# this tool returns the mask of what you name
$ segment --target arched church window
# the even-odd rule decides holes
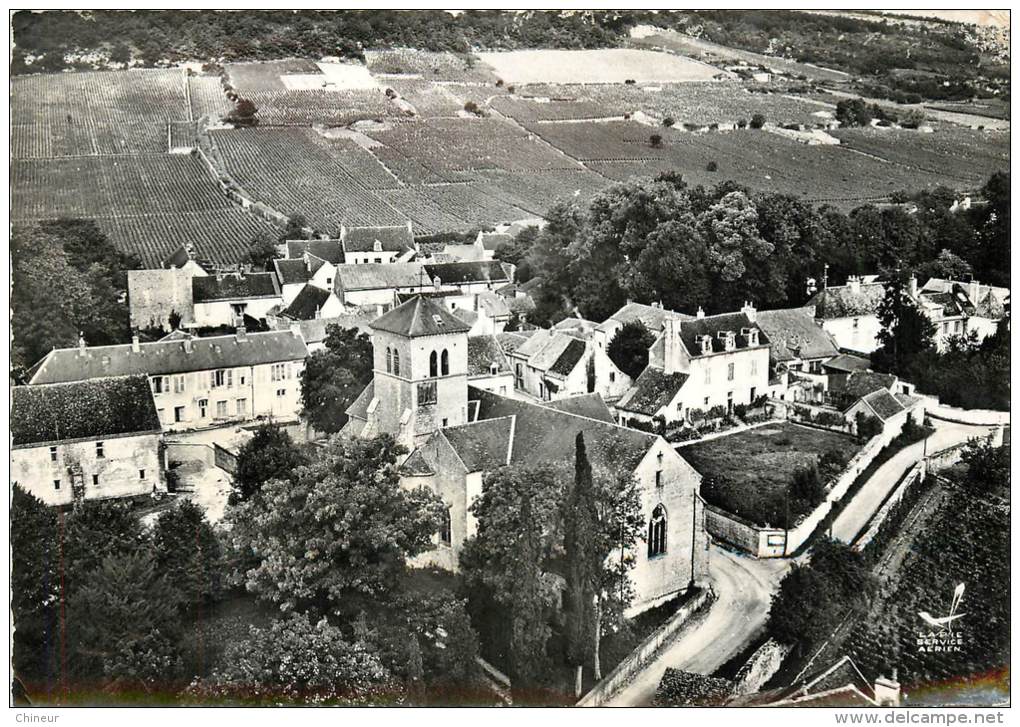
[[[449,356],[448,351],[444,349],[441,355],[441,372],[443,376],[449,375]]]
[[[392,365],[393,363],[392,352],[389,346],[386,349],[386,369],[388,373],[392,373]]]
[[[450,508],[448,507],[442,512],[442,518],[439,532],[440,542],[446,545],[450,545],[452,542],[452,522]]]
[[[429,377],[436,377],[438,374],[437,355],[436,351],[432,351],[430,355],[429,372]]]
[[[400,375],[400,360],[399,351],[395,348],[393,351],[393,373],[396,375]]]
[[[649,522],[648,543],[648,557],[653,557],[665,554],[667,550],[667,533],[666,529],[667,521],[665,508],[660,504],[655,507]]]

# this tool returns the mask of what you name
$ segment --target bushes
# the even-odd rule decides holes
[[[857,435],[860,439],[869,440],[873,437],[881,433],[884,429],[884,425],[880,420],[873,416],[868,415],[863,412],[858,412],[855,418],[855,427]]]
[[[749,125],[751,129],[762,129],[766,121],[764,115],[757,113],[752,116],[752,117]]]
[[[718,169],[718,165],[716,161],[712,160],[706,166],[706,171],[711,172],[716,172]]]

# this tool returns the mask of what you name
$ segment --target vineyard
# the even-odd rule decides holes
[[[924,690],[972,682],[1009,667],[1010,602],[1008,584],[1010,580],[1010,504],[982,499],[959,489],[945,503],[933,522],[921,532],[900,572],[893,592],[881,617],[857,624],[847,640],[848,651],[866,673],[889,673],[893,665],[899,668],[899,679],[906,689],[923,696]],[[940,616],[947,613],[954,589],[962,582],[966,588],[959,612],[964,614],[954,631],[959,642],[949,650],[936,653],[919,652],[917,635],[932,631],[917,614],[922,611]]]
[[[376,75],[411,75],[437,81],[472,81],[493,83],[497,80],[491,68],[478,61],[477,57],[466,54],[431,52],[405,48],[366,51],[365,56],[367,66],[370,72]]]

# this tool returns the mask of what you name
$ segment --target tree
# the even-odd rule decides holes
[[[285,242],[286,240],[305,239],[307,236],[304,228],[308,227],[308,222],[304,215],[296,213],[288,216],[285,228],[278,238],[278,242]]]
[[[761,129],[766,122],[766,118],[761,113],[757,113],[752,116],[749,125],[751,129]]]
[[[14,628],[13,639],[13,665],[15,674],[26,684],[43,677],[48,655],[53,652],[52,640],[55,634],[53,601],[58,597],[60,587],[57,534],[58,525],[57,512],[15,483],[12,489],[10,518],[11,574],[11,608]]]
[[[279,257],[276,247],[277,237],[266,231],[261,231],[254,236],[249,244],[248,250],[239,262],[243,264],[250,264],[255,270],[260,271],[270,270],[273,260]]]
[[[972,275],[972,266],[960,257],[947,249],[942,249],[936,258],[918,266],[915,273],[919,281],[923,281],[933,277],[959,281],[967,280]]]
[[[789,492],[791,503],[791,509],[799,513],[809,512],[824,499],[824,486],[819,475],[817,467],[813,464],[796,468],[793,472]]]
[[[594,641],[598,643],[595,610],[597,574],[604,564],[593,561],[596,552],[598,517],[596,508],[592,470],[586,454],[583,433],[578,431],[575,441],[575,477],[564,505],[564,548],[567,567],[567,585],[565,597],[567,622],[567,643],[568,661],[577,667],[576,692],[580,692],[582,667],[594,655],[592,634],[596,634]]]
[[[870,125],[873,116],[867,105],[862,99],[855,98],[853,99],[847,99],[837,102],[835,114],[836,120],[840,122],[841,126],[847,127],[866,126]]]
[[[163,692],[180,676],[182,662],[178,648],[179,627],[177,594],[157,571],[152,553],[147,548],[125,554],[108,556],[81,581],[69,601],[67,624],[69,638],[71,671],[80,690]]]
[[[872,355],[872,362],[875,370],[893,373],[908,379],[915,361],[934,348],[935,326],[910,295],[907,277],[898,273],[886,286],[886,291],[878,310],[878,318],[882,328],[877,336],[880,346]]]
[[[855,430],[858,437],[863,440],[869,440],[883,431],[883,422],[876,417],[869,415],[862,411],[856,413],[855,422]]]
[[[234,490],[232,494],[236,501],[248,500],[259,492],[265,483],[273,479],[288,480],[300,465],[307,464],[307,459],[291,438],[289,434],[280,428],[278,424],[270,422],[259,426],[252,437],[240,449],[237,456],[237,466],[233,478]]]
[[[324,618],[313,624],[307,614],[295,613],[274,621],[265,630],[251,625],[248,639],[228,645],[222,667],[191,689],[191,695],[202,701],[306,705],[363,705],[386,699],[388,703],[399,696],[377,654],[364,642],[346,640],[340,628],[332,625]]]
[[[649,349],[655,341],[655,336],[638,319],[624,324],[616,333],[607,347],[607,354],[616,366],[623,372],[632,378],[637,378],[647,366]]]
[[[156,520],[152,532],[152,545],[158,572],[163,575],[185,609],[195,608],[218,597],[221,587],[221,572],[223,564],[221,546],[201,507],[188,500],[181,500],[172,508],[161,513]]]
[[[654,148],[659,148],[662,144],[662,136],[659,134],[653,134],[649,136],[649,144]]]
[[[307,358],[301,376],[302,415],[319,431],[331,434],[340,430],[347,421],[346,410],[371,380],[373,364],[373,349],[368,336],[355,328],[347,329],[330,323],[327,327],[324,349],[315,352]]]
[[[255,104],[250,99],[240,97],[235,101],[233,109],[225,116],[224,121],[242,127],[249,126],[254,126],[258,124],[257,114],[258,110]]]
[[[982,494],[992,492],[1008,492],[1010,480],[1010,446],[993,446],[990,441],[975,438],[969,440],[961,454],[961,459],[967,466],[967,472],[964,480],[967,486],[976,492]]]
[[[114,44],[109,54],[109,58],[111,62],[121,64],[128,64],[131,60],[131,51],[129,47],[121,42]]]
[[[71,593],[85,582],[89,573],[97,569],[107,558],[125,556],[148,548],[148,536],[138,518],[126,503],[113,500],[86,500],[65,519],[62,542],[64,592]]]
[[[632,258],[633,262],[621,277],[621,283],[629,295],[636,300],[656,300],[672,310],[694,310],[708,303],[710,283],[709,274],[704,261],[708,255],[701,232],[693,215],[683,214],[677,218],[661,222],[646,237],[646,245]]]
[[[239,574],[251,592],[278,605],[282,611],[303,610],[325,614],[350,612],[366,599],[380,599],[393,589],[409,558],[430,548],[432,535],[438,531],[444,506],[437,496],[425,488],[407,490],[400,487],[396,460],[405,451],[386,434],[370,440],[333,437],[309,465],[299,467],[288,480],[271,480],[262,486],[261,496],[243,502],[228,510],[229,537],[235,553],[256,555],[256,564]]]

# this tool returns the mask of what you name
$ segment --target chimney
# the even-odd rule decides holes
[[[407,219],[406,226],[409,233],[413,234],[412,221]]]
[[[741,310],[752,323],[756,321],[756,309],[752,303],[745,301],[744,305]]]
[[[84,356],[86,353],[86,343],[83,332],[80,332],[78,341],[79,353],[80,356]]]
[[[131,345],[133,353],[140,353],[140,342],[139,337],[137,332],[133,332],[132,337]]]
[[[967,287],[967,293],[971,301],[975,306],[979,304],[980,289],[980,285],[977,280],[972,278]]]
[[[247,340],[246,331],[246,327],[243,325],[239,325],[236,330],[236,342],[244,342]]]
[[[696,313],[696,318],[701,319],[705,318],[705,312],[701,306],[700,305]]]
[[[917,280],[916,275],[911,274],[908,282],[909,290],[909,294],[911,298],[916,299],[918,291]]]
[[[192,353],[192,338],[190,334],[183,339],[183,348],[185,353],[188,354]]]
[[[874,685],[875,699],[879,706],[890,707],[895,707],[900,705],[901,693],[900,685],[897,679],[897,671],[894,667],[892,679],[879,676],[875,681]]]
[[[847,281],[847,284],[850,289],[851,293],[856,295],[860,293],[861,285],[861,278],[858,276],[850,276]]]

